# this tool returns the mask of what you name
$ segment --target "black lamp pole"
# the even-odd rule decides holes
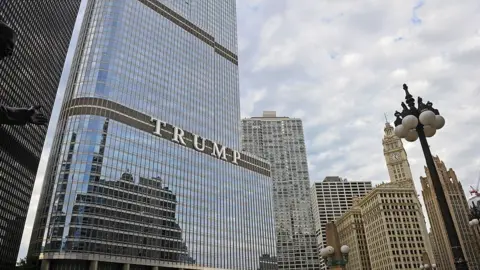
[[[439,111],[433,108],[431,101],[424,104],[421,97],[418,97],[418,109],[415,105],[415,100],[409,92],[407,84],[403,84],[403,88],[406,94],[405,99],[408,109],[404,102],[401,103],[403,110],[400,114],[397,110],[394,115],[396,116],[395,125],[395,134],[399,137],[404,138],[408,141],[413,142],[418,138],[420,141],[432,182],[447,233],[448,238],[450,243],[455,262],[456,269],[468,270],[468,266],[465,260],[464,254],[462,250],[458,235],[449,209],[444,191],[427,141],[427,137],[431,137],[435,134],[437,129],[441,129],[445,122],[444,118],[440,116]]]
[[[469,225],[472,226],[479,226],[480,224],[480,196],[478,200],[477,199],[477,204],[475,204],[475,201],[470,202],[473,204],[470,207],[470,220]],[[478,196],[480,195],[475,195]]]

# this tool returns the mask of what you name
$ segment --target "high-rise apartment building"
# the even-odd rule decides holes
[[[411,170],[408,162],[407,155],[400,138],[394,135],[394,128],[387,122],[384,129],[383,145],[387,168],[392,182],[379,184],[369,193],[358,201],[368,250],[371,270],[396,269],[417,269],[422,263],[424,251],[429,254],[430,262],[434,263],[431,247],[421,206],[413,182]],[[350,211],[340,219],[343,227],[348,225],[349,221],[341,221],[351,215]],[[365,269],[355,263],[349,270]],[[347,239],[353,230],[347,230],[345,235],[339,237]],[[351,249],[351,253],[357,252],[354,245]],[[355,207],[351,210],[353,214],[358,213]]]
[[[12,27],[19,36],[12,56],[0,61],[0,101],[2,105],[17,107],[28,107],[34,105],[42,105],[42,112],[46,115],[50,115],[54,102],[66,56],[81,0],[64,1],[47,0],[43,1],[0,1],[0,19]],[[47,129],[45,126],[29,126],[0,126],[0,133],[0,212],[0,269],[12,269],[16,261],[37,170]]]
[[[334,221],[340,217],[352,207],[354,198],[365,196],[368,192],[372,190],[372,183],[365,181],[348,181],[337,176],[330,176],[325,178],[322,182],[317,182],[312,185],[311,190],[311,196],[316,233],[318,250],[322,248],[326,247],[326,233],[325,235],[326,224]],[[326,269],[326,264],[322,259],[322,269]]]
[[[58,125],[50,156],[32,235],[29,252],[31,256],[38,256],[44,269],[259,269],[262,258],[276,256],[272,192],[269,162],[240,151],[240,120],[235,0],[214,1],[128,0],[88,0],[86,5]]]
[[[354,198],[352,207],[343,215],[335,220],[341,245],[346,245],[350,247],[350,251],[348,255],[348,263],[345,268],[347,270],[370,270],[371,268],[368,246],[366,240],[365,230],[363,222],[363,218],[361,212],[361,208],[357,205],[361,198]]]
[[[243,127],[242,142],[242,149],[270,161],[273,180],[275,223],[277,238],[277,257],[279,269],[294,269],[315,270],[319,268],[320,260],[316,245],[314,224],[310,197],[309,176],[302,122],[300,119],[285,117],[277,117],[276,112],[266,111],[262,117],[254,117],[242,120]]]
[[[474,229],[469,226],[469,208],[463,188],[453,169],[447,169],[443,161],[437,156],[434,160],[445,195],[446,199],[460,242],[464,257],[467,262],[470,269],[476,270],[480,269],[480,244],[477,239]],[[422,188],[422,192],[435,243],[434,248],[434,253],[439,255],[436,257],[437,265],[443,269],[455,269],[454,259],[450,244],[445,227],[443,218],[437,201],[430,174],[425,166],[426,177],[420,177]]]

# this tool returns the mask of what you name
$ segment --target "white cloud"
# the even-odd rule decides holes
[[[266,89],[261,89],[259,90],[254,90],[247,92],[247,95],[241,97],[241,103],[245,105],[242,108],[242,114],[248,117],[253,110],[256,103],[262,101],[265,97],[267,92]]]
[[[267,98],[258,101],[253,105],[242,103],[243,107],[248,106],[249,115],[259,115],[262,110],[282,107],[281,115],[299,116],[303,119],[308,150],[311,181],[318,181],[329,175],[337,174],[352,180],[357,179],[380,181],[389,180],[381,145],[384,123],[383,113],[387,113],[390,121],[394,121],[393,112],[401,109],[400,104],[405,96],[401,84],[407,83],[412,94],[433,102],[447,120],[447,125],[430,140],[432,151],[443,159],[448,167],[453,167],[466,190],[477,181],[480,164],[480,142],[477,138],[480,131],[480,110],[477,105],[480,94],[480,85],[478,81],[480,55],[479,2],[474,0],[467,0],[454,3],[446,0],[428,1],[414,11],[414,7],[420,2],[414,0],[402,1],[306,0],[263,0],[258,9],[263,11],[249,14],[248,20],[258,24],[244,23],[239,16],[239,37],[250,40],[249,48],[241,52],[240,83],[250,88],[241,87],[242,96],[248,96],[251,89],[265,89]],[[419,176],[424,175],[425,160],[419,144],[405,143],[417,188],[420,194]],[[238,14],[248,14],[240,6]],[[268,29],[267,34],[262,36],[262,29]],[[277,9],[271,8],[275,2]]]

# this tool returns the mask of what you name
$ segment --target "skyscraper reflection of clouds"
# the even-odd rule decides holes
[[[46,174],[31,240],[30,255],[39,256],[45,269],[111,269],[128,265],[131,269],[184,268],[259,269],[262,256],[276,257],[270,167],[269,162],[240,151],[240,122],[235,1],[88,0],[57,130]]]

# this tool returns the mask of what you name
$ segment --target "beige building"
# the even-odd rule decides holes
[[[478,242],[473,228],[469,226],[469,210],[466,197],[463,189],[453,169],[447,169],[443,161],[442,162],[437,155],[434,160],[439,176],[456,229],[465,258],[471,270],[480,270],[480,243]],[[422,192],[431,226],[432,231],[435,244],[435,249],[434,254],[437,254],[436,260],[440,269],[454,269],[454,261],[441,212],[438,205],[428,169],[425,167],[426,177],[420,177],[422,188]]]
[[[335,221],[341,243],[350,247],[349,260],[345,270],[352,270],[357,269],[368,270],[372,269],[371,266],[363,221],[361,213],[361,209],[358,205],[360,198],[355,198],[353,201],[353,207],[340,218]]]
[[[435,263],[430,242],[427,231],[424,217],[419,199],[414,187],[412,175],[406,152],[400,139],[394,135],[392,126],[388,122],[384,130],[385,134],[383,140],[384,154],[391,181],[377,186],[359,201],[357,206],[342,216],[338,223],[342,230],[340,238],[351,246],[350,254],[358,253],[362,255],[361,251],[356,251],[352,247],[359,246],[354,242],[353,235],[357,232],[353,232],[352,219],[349,215],[355,215],[360,209],[360,214],[363,221],[363,226],[370,264],[372,270],[403,269],[419,269],[422,262],[424,252],[428,252],[431,262]],[[354,263],[347,269],[354,270],[365,268]]]
[[[428,234],[429,239],[432,247],[432,255],[434,259],[437,263],[438,264],[440,264],[440,254],[438,253],[439,249],[438,250],[437,245],[433,236],[433,232],[431,230]]]
[[[326,239],[325,226],[329,223],[333,222],[352,207],[354,198],[363,196],[372,190],[372,183],[365,181],[349,181],[336,176],[327,176],[323,181],[313,183],[311,190],[311,197],[316,233],[318,248],[320,250],[326,246]],[[321,262],[320,269],[327,269],[325,263],[322,259]]]

